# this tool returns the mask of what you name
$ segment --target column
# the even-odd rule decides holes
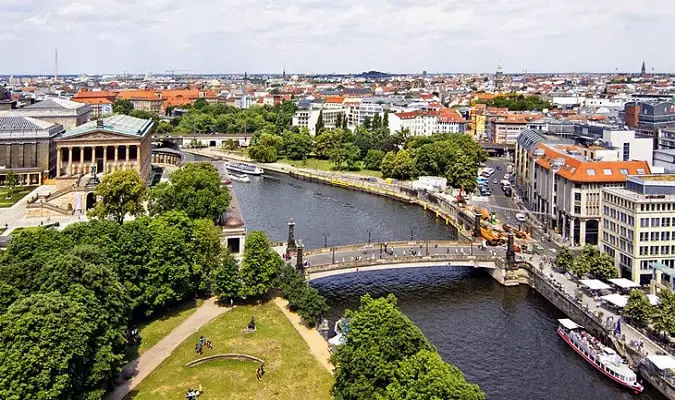
[[[105,173],[108,172],[107,167],[107,150],[108,146],[104,144],[103,149],[103,171],[101,172]]]
[[[126,163],[128,163],[130,158],[129,157],[129,153],[130,145],[126,145]]]
[[[62,148],[58,148],[57,151],[57,166],[56,177],[60,177],[61,176],[62,160]]]
[[[72,176],[73,175],[72,171],[73,171],[72,161],[72,156],[73,150],[72,146],[69,146],[68,149],[69,150],[68,155],[68,163],[67,172],[68,176]]]
[[[85,166],[85,159],[84,152],[85,146],[80,146],[80,162],[79,169],[81,174],[84,174],[86,169]]]

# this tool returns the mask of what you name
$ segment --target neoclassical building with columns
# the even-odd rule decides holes
[[[95,120],[66,131],[55,140],[56,150],[56,174],[57,182],[68,184],[77,184],[82,176],[93,173],[105,173],[122,169],[136,169],[144,179],[148,179],[151,169],[152,147],[150,134],[153,124],[152,120],[141,119],[123,115],[114,115],[103,119]]]

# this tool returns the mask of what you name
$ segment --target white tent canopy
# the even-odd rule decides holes
[[[647,359],[651,362],[660,370],[675,369],[675,360],[673,357],[665,355],[653,355],[648,355]]]
[[[624,278],[615,278],[613,279],[609,279],[609,283],[610,282],[624,289],[640,287],[640,285],[628,279]]]
[[[580,282],[592,290],[602,290],[611,289],[611,287],[605,283],[599,280],[593,279],[588,279],[584,280],[580,280]]]
[[[559,319],[558,321],[560,324],[561,325],[566,328],[572,330],[572,329],[583,328],[583,327],[577,324],[573,321],[569,319]]]
[[[628,296],[624,295],[615,294],[611,294],[609,295],[601,296],[601,299],[614,305],[620,308],[626,307]]]

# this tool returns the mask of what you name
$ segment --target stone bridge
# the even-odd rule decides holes
[[[332,247],[313,250],[305,252],[301,243],[297,250],[295,262],[298,270],[302,272],[308,281],[331,276],[366,271],[406,268],[437,267],[468,267],[484,269],[502,284],[506,278],[507,261],[506,250],[502,248],[483,248],[477,243],[466,241],[430,241],[383,242]]]

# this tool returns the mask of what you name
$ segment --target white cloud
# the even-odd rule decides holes
[[[664,48],[674,33],[675,2],[671,0],[652,0],[646,7],[635,7],[636,2],[627,0],[571,0],[555,2],[548,0],[346,0],[341,2],[321,0],[191,0],[110,0],[99,2],[88,0],[0,0],[0,13],[6,22],[0,26],[3,49],[8,54],[31,54],[25,57],[11,57],[0,66],[0,73],[39,73],[50,71],[54,47],[59,49],[61,70],[71,72],[110,73],[123,71],[160,72],[170,69],[189,69],[195,72],[277,72],[285,66],[288,72],[356,72],[373,69],[397,72],[419,71],[464,72],[493,71],[499,59],[507,71],[612,71],[616,68],[637,70],[643,59],[658,71],[675,70],[675,61]]]

